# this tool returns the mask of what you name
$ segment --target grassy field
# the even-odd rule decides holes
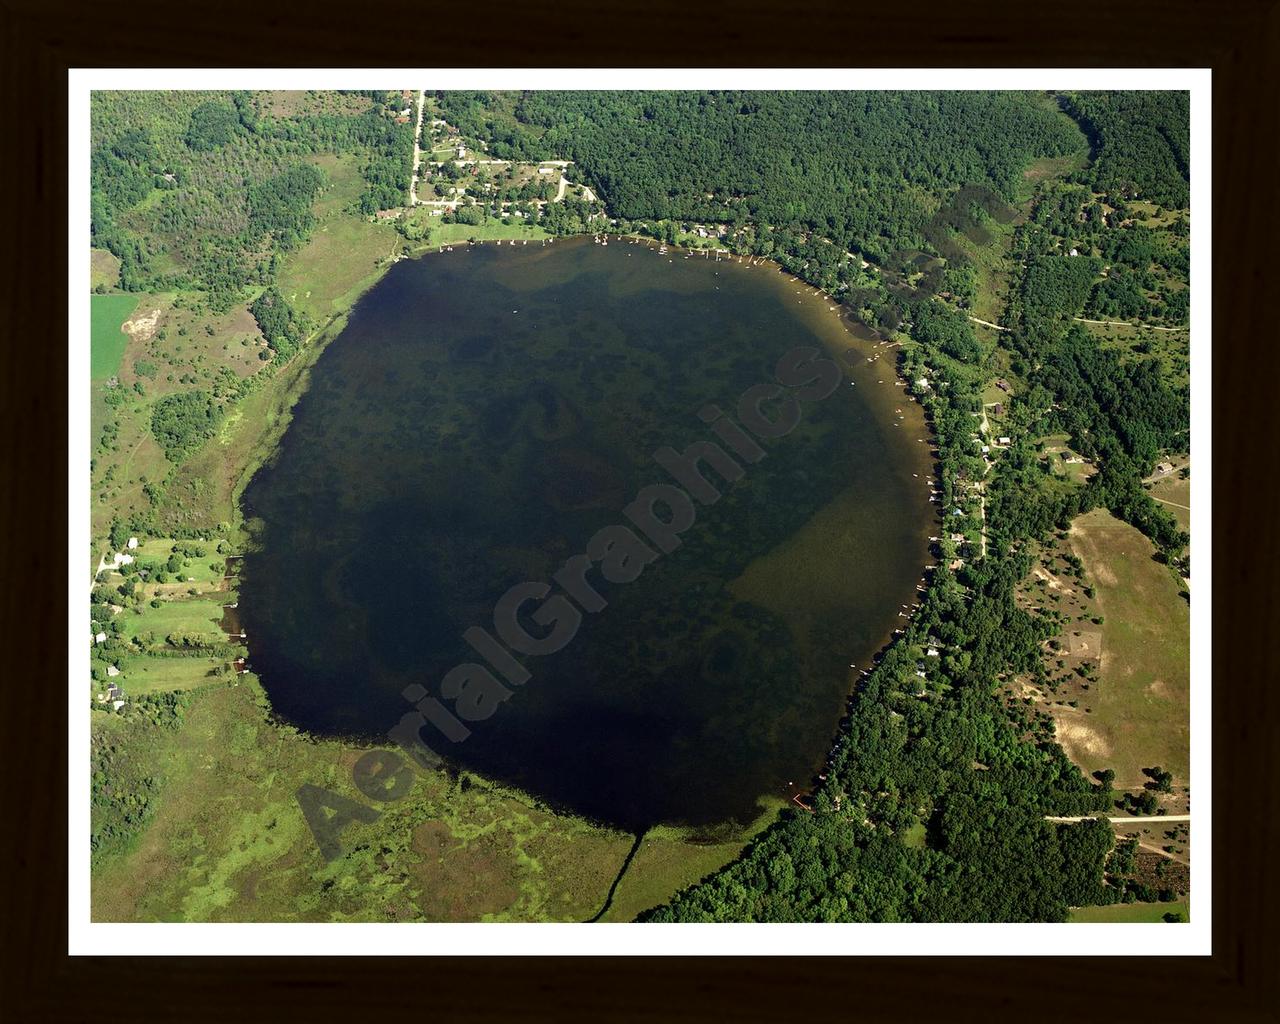
[[[118,620],[125,635],[132,638],[152,633],[161,638],[173,632],[212,634],[220,632],[218,624],[223,614],[222,601],[218,598],[191,597],[164,601],[159,608],[144,607],[139,613],[128,609],[120,614]]]
[[[341,155],[325,154],[315,158],[312,162],[324,172],[325,183],[313,206],[317,221],[324,222],[349,210],[351,206],[359,200],[364,188],[364,181],[360,172],[360,161],[353,155]]]
[[[114,288],[118,285],[120,263],[117,257],[105,249],[91,249],[90,278],[90,287],[96,289],[100,286],[109,290]]]
[[[138,305],[139,300],[136,295],[92,295],[90,329],[91,329],[90,376],[93,381],[105,381],[118,373],[129,337],[122,330],[122,326]]]
[[[1114,767],[1117,787],[1138,786],[1146,781],[1140,769],[1157,764],[1174,773],[1175,785],[1189,786],[1189,751],[1190,631],[1189,608],[1166,568],[1153,560],[1154,546],[1135,529],[1100,509],[1079,517],[1071,526],[1069,546],[1083,562],[1086,582],[1095,588],[1097,613],[1104,621],[1096,627],[1101,646],[1100,681],[1088,697],[1093,714],[1072,724],[1088,733],[1088,740],[1063,745],[1086,770]]]
[[[306,244],[288,259],[279,277],[279,290],[296,310],[321,323],[351,306],[359,295],[377,280],[387,264],[400,250],[404,240],[390,225],[372,223],[353,216],[336,216],[318,226]]]
[[[1071,911],[1068,918],[1069,923],[1163,923],[1165,914],[1180,914],[1183,922],[1190,922],[1190,914],[1188,901],[1180,900],[1166,903],[1136,903],[1080,908]]]
[[[540,240],[549,237],[548,233],[540,227],[514,223],[508,226],[499,221],[494,221],[481,225],[451,224],[441,223],[439,218],[431,218],[428,244],[432,246],[461,244],[473,239],[480,242],[517,240],[524,241]]]
[[[977,277],[977,286],[972,312],[974,316],[991,323],[998,323],[1006,304],[1010,281],[1009,263],[1007,255],[1013,239],[1014,227],[1012,223],[1004,224],[989,218],[984,225],[992,240],[984,245],[977,244],[963,234],[953,235],[954,240],[971,261]],[[994,330],[975,323],[974,328],[985,341],[994,342]]]
[[[116,661],[121,674],[115,680],[129,698],[144,694],[193,689],[215,683],[217,679],[212,674],[216,668],[224,663],[223,659],[216,659],[199,656],[125,655]]]

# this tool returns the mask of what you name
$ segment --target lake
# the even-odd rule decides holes
[[[771,266],[659,253],[647,245],[577,239],[524,246],[480,246],[398,262],[359,302],[343,332],[320,354],[276,454],[252,479],[242,499],[251,539],[242,564],[239,610],[251,657],[278,717],[316,734],[386,741],[387,732],[412,706],[402,692],[415,684],[453,711],[481,692],[500,697],[457,743],[428,726],[422,737],[454,766],[519,788],[551,806],[634,831],[660,822],[701,826],[756,818],[759,798],[797,793],[822,766],[858,672],[901,622],[899,610],[914,599],[937,520],[927,497],[931,467],[922,412],[895,383],[893,350],[855,336],[823,297]],[[603,527],[632,524],[623,511],[645,486],[675,482],[653,453],[720,439],[698,414],[713,404],[736,418],[740,395],[773,383],[779,358],[801,345],[844,359],[845,378],[829,397],[800,402],[800,424],[784,437],[758,440],[765,454],[730,481],[704,470],[722,497],[702,505],[670,554],[646,543],[638,578],[608,583],[595,568],[585,576],[606,607],[585,609],[573,639],[555,654],[508,654],[488,670],[505,697],[449,670],[481,659],[462,635],[476,625],[496,638],[495,605],[517,583],[545,582],[563,596],[554,579]],[[522,629],[537,639],[553,627],[533,600],[522,608]],[[502,675],[515,664],[529,675],[519,686]],[[776,417],[784,398],[761,408]]]

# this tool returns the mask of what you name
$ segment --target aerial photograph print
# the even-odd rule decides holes
[[[377,88],[253,88],[228,70],[224,87],[91,87],[71,183],[86,196],[72,261],[72,449],[83,490],[72,506],[72,619],[73,855],[83,858],[87,924],[300,923],[574,923],[612,943],[700,933],[645,924],[805,923],[896,924],[1056,922],[1055,937],[1135,934],[1101,924],[1148,924],[1153,937],[1190,936],[1209,902],[1207,877],[1192,891],[1191,765],[1210,678],[1192,670],[1192,312],[1208,281],[1192,274],[1192,89],[972,87],[961,72],[917,88],[822,86],[701,89],[608,86],[487,88],[483,75],[364,73]],[[1197,418],[1196,474],[1208,483],[1207,425]],[[1208,808],[1207,757],[1195,755],[1201,805]],[[1197,207],[1196,245],[1207,244],[1207,207]],[[1198,369],[1209,344],[1197,320]]]

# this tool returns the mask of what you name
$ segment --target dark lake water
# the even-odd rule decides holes
[[[525,247],[487,246],[398,263],[359,303],[343,333],[321,354],[273,462],[256,474],[243,499],[253,541],[241,567],[240,619],[248,633],[251,661],[280,717],[316,734],[381,739],[411,706],[401,691],[415,683],[456,711],[441,682],[454,665],[482,661],[461,635],[475,625],[496,636],[494,605],[513,584],[551,579],[603,526],[629,524],[622,511],[645,485],[674,482],[652,453],[716,439],[697,413],[709,404],[733,413],[744,390],[774,381],[779,356],[800,344],[850,355],[845,378],[829,398],[803,402],[801,424],[785,437],[758,441],[767,454],[730,483],[707,471],[723,497],[703,507],[675,550],[652,561],[635,581],[608,583],[595,567],[585,576],[608,606],[590,614],[560,653],[517,657],[531,676],[455,744],[429,726],[422,736],[449,761],[596,820],[633,829],[659,823],[703,824],[755,818],[758,798],[807,783],[830,745],[854,676],[898,624],[900,607],[914,599],[933,524],[922,416],[895,385],[891,351],[853,337],[821,298],[776,270],[586,240]],[[523,609],[524,629],[537,638],[556,624],[532,622],[539,600]]]

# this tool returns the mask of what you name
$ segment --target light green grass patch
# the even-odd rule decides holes
[[[481,225],[451,224],[439,222],[439,218],[430,218],[430,234],[427,240],[429,246],[447,245],[464,243],[472,239],[481,242],[521,240],[533,241],[550,237],[546,231],[540,227],[514,223],[508,226],[497,220]]]
[[[200,598],[177,598],[163,601],[159,608],[153,608],[145,603],[139,611],[127,610],[118,615],[117,619],[125,635],[132,638],[153,632],[159,640],[171,633],[221,634],[219,623],[224,613],[221,600]]]
[[[321,323],[352,305],[356,297],[378,279],[388,262],[400,249],[404,239],[389,225],[374,224],[350,215],[336,215],[315,229],[307,243],[289,258],[279,276],[279,290],[296,310]]]
[[[96,289],[100,286],[109,290],[118,286],[120,262],[116,256],[107,250],[94,248],[90,250],[91,257],[90,264],[90,287]]]
[[[1182,901],[1147,903],[1140,902],[1078,908],[1069,912],[1068,923],[1163,923],[1165,914],[1180,914],[1183,922],[1190,922],[1190,914],[1188,901]]]
[[[135,295],[91,295],[91,333],[90,374],[93,381],[106,380],[119,373],[122,358],[129,338],[122,330],[122,326],[138,305],[139,298]]]
[[[194,689],[221,681],[213,673],[218,668],[226,664],[226,660],[192,656],[123,655],[116,662],[121,674],[114,679],[128,697],[151,693]]]

